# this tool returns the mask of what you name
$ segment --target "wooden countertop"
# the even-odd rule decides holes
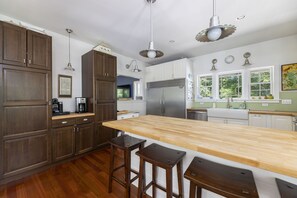
[[[297,116],[297,112],[280,111],[267,111],[255,110],[251,110],[250,109],[249,114],[258,114],[273,115],[277,115],[292,116]]]
[[[297,178],[297,132],[283,131],[274,129],[262,128],[247,126],[221,124],[217,123],[211,123],[203,121],[190,120],[157,116],[146,115],[135,118],[123,120],[104,122],[103,125],[109,127],[125,131],[160,141],[218,157],[263,169]]]
[[[53,116],[52,119],[53,120],[65,119],[72,118],[82,117],[89,116],[95,116],[95,114],[93,113],[71,113],[67,115],[65,115]]]

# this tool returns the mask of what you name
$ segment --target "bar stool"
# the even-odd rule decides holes
[[[182,151],[170,149],[154,143],[135,153],[140,157],[139,179],[138,192],[138,198],[140,198],[146,195],[146,191],[152,186],[153,194],[153,198],[157,197],[156,196],[156,188],[163,190],[167,194],[167,198],[172,198],[172,196],[181,198],[183,197],[182,164],[182,160],[186,153]],[[158,184],[157,183],[157,166],[162,168],[166,170],[166,189]],[[177,165],[178,186],[179,194],[173,193],[172,184],[172,170],[175,165]],[[152,163],[152,181],[146,186],[145,171],[145,162]]]
[[[293,184],[290,183],[279,179],[276,179],[276,181],[281,197],[282,198],[296,198],[297,196],[297,185]]]
[[[258,198],[259,196],[257,190],[252,172],[248,170],[236,168],[212,162],[201,158],[195,157],[184,174],[184,177],[190,181],[190,198],[194,198],[196,193],[197,198],[201,198],[201,194],[202,188],[213,192],[226,197],[233,198],[244,198],[242,197],[251,198]]]
[[[126,198],[130,198],[130,187],[132,182],[136,180],[139,176],[139,173],[131,168],[131,151],[138,148],[138,149],[142,149],[146,140],[136,138],[131,136],[125,135],[121,135],[121,136],[111,139],[109,142],[111,146],[111,153],[110,162],[109,175],[108,192],[111,193],[112,191],[112,181],[114,180],[124,187],[126,188]],[[116,168],[114,168],[114,160],[115,156],[114,154],[115,148],[119,149],[124,151],[124,164]],[[121,181],[121,180],[114,176],[114,172],[122,168],[126,169],[125,170],[125,181]],[[135,173],[136,175],[135,177],[131,179],[131,172]]]

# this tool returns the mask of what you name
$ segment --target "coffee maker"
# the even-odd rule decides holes
[[[71,113],[69,112],[64,112],[63,109],[63,102],[60,101],[60,103],[57,98],[53,98],[52,101],[52,111],[53,115],[52,113],[53,116],[60,115],[65,115]]]
[[[76,108],[75,112],[78,113],[82,113],[87,112],[87,98],[83,97],[76,97],[75,100],[75,110]]]

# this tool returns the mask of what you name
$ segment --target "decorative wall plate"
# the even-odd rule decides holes
[[[234,61],[235,57],[234,59],[234,56],[230,55],[225,58],[225,63],[230,64]]]

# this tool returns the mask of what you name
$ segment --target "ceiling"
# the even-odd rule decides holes
[[[149,6],[146,0],[49,0],[0,0],[0,13],[61,34],[67,35],[65,28],[71,28],[74,32],[73,36],[77,39],[91,44],[96,45],[103,41],[113,50],[121,54],[152,64],[164,62],[184,57],[193,57],[205,54],[281,37],[297,34],[297,0],[217,0],[217,14],[220,18],[221,24],[232,24],[237,27],[237,31],[232,35],[227,38],[211,43],[200,43],[195,40],[196,34],[209,26],[209,20],[212,15],[212,0],[158,0],[153,4],[154,34],[155,48],[163,51],[165,55],[161,58],[155,59],[149,59],[143,58],[139,55],[139,51],[148,48],[149,38]],[[237,21],[236,18],[242,15],[246,15],[245,20]],[[174,40],[174,43],[170,43],[169,40]]]

